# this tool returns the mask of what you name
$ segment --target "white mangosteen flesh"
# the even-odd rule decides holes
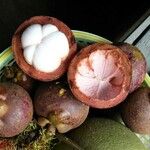
[[[77,71],[75,75],[75,79],[76,85],[81,92],[85,95],[92,98],[96,99],[107,100],[115,98],[120,93],[122,85],[124,78],[121,70],[111,54],[112,53],[107,52],[104,50],[98,50],[93,52],[89,55],[89,56],[81,60],[77,66]]]
[[[26,62],[30,65],[31,65],[37,70],[42,72],[46,72],[46,73],[55,71],[61,64],[62,61],[65,60],[69,53],[69,44],[68,40],[66,36],[63,32],[59,31],[57,27],[51,24],[39,25],[41,24],[34,24],[26,28],[21,37],[21,41],[23,50],[23,54]]]

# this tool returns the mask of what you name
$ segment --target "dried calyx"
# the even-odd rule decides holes
[[[100,108],[107,108],[112,107],[118,104],[125,99],[128,94],[131,80],[131,64],[128,59],[127,57],[119,48],[109,44],[93,44],[81,50],[81,51],[72,61],[70,66],[69,67],[68,76],[68,80],[70,84],[71,89],[74,95],[81,101],[93,107]]]
[[[20,68],[26,73],[32,77],[36,79],[44,81],[48,81],[56,79],[63,75],[63,74],[67,69],[70,62],[70,61],[75,54],[76,50],[76,44],[75,39],[71,30],[64,23],[57,19],[52,17],[44,16],[35,16],[37,17],[33,17],[21,24],[15,33],[12,40],[12,48],[14,53],[15,59]]]

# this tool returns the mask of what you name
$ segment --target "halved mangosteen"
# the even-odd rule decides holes
[[[71,63],[69,67],[68,74],[68,79],[70,86],[71,89],[73,93],[77,98],[79,100],[93,107],[98,108],[109,108],[115,106],[121,102],[125,99],[129,92],[131,80],[131,76],[132,72],[131,64],[125,53],[121,52],[123,51],[117,47],[110,44],[101,44],[97,43],[84,48],[75,56]]]
[[[67,69],[70,62],[76,51],[76,44],[75,39],[72,32],[69,27],[67,27],[64,23],[57,19],[52,17],[46,16],[35,16],[26,21],[22,23],[16,31],[12,39],[12,48],[16,62],[22,70],[30,76],[34,78],[39,80],[46,81],[54,80],[62,76]]]

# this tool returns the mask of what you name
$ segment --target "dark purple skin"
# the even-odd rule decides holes
[[[147,134],[150,135],[150,88],[146,88],[142,87],[140,88],[139,88],[128,96],[124,103],[123,103],[121,108],[122,114],[121,112],[122,118],[123,120],[126,125],[127,126],[133,131],[137,133],[143,134]]]
[[[8,83],[4,82],[6,83],[0,83],[0,137],[11,137],[17,135],[23,131],[28,125],[32,119],[33,113],[33,108],[32,101],[28,93],[20,86],[13,83]]]
[[[126,43],[118,43],[113,45],[116,45],[121,49],[127,54],[128,58],[131,62],[132,66],[132,77],[130,89],[130,93],[136,90],[141,85],[143,81],[147,70],[145,57],[144,56],[140,50],[136,47],[130,44]]]
[[[88,114],[89,110],[89,106],[86,105],[77,100],[76,99],[72,94],[70,90],[66,85],[61,83],[62,82],[53,82],[51,83],[46,83],[39,87],[35,94],[34,103],[35,111],[37,115],[47,118],[50,122],[51,123],[57,128],[58,132],[63,133],[64,133],[72,129],[77,127],[82,124],[85,120]],[[63,127],[58,126],[63,123]]]

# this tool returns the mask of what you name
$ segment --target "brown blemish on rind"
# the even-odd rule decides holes
[[[74,55],[75,55],[77,47],[74,36],[72,32],[64,23],[57,19],[52,17],[46,16],[36,16],[27,20],[19,26],[19,27],[16,31],[12,39],[12,48],[15,60],[19,66],[25,73],[34,78],[43,81],[49,81],[54,80],[62,76],[67,69],[70,62]],[[31,65],[28,64],[25,60],[23,54],[23,49],[21,43],[21,37],[24,30],[32,24],[42,24],[40,25],[50,24],[55,25],[58,29],[59,31],[63,32],[66,36],[68,40],[69,46],[69,53],[66,59],[62,61],[61,65],[54,71],[49,73],[42,72],[37,70]]]

